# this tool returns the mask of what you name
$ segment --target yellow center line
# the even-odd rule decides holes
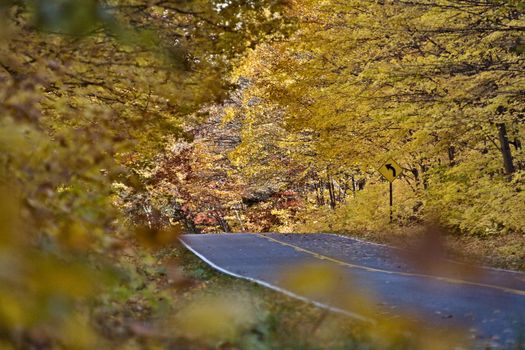
[[[483,283],[462,280],[453,278],[431,275],[418,273],[414,273],[395,271],[386,270],[349,263],[338,259],[323,255],[295,245],[293,244],[284,242],[271,237],[265,236],[257,233],[256,235],[284,246],[287,246],[293,248],[298,251],[306,253],[318,259],[328,261],[351,268],[364,270],[370,272],[374,272],[413,277],[419,277],[430,278],[449,283],[454,284],[478,286],[479,287],[489,288],[505,292],[522,296],[525,296],[525,290],[522,290]]]

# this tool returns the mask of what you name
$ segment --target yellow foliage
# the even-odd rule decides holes
[[[182,331],[184,335],[192,339],[198,339],[213,342],[218,340],[233,341],[237,338],[240,333],[250,328],[254,324],[255,311],[254,306],[249,299],[243,298],[242,294],[237,295],[219,295],[202,297],[194,300],[176,315],[173,326],[178,328]]]

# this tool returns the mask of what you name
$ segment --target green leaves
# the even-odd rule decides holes
[[[97,0],[53,0],[49,1],[43,0],[34,0],[29,2],[32,14],[32,20],[35,26],[44,31],[72,35],[84,35],[89,34],[101,26],[109,25],[113,20],[108,10],[104,8],[103,4]]]

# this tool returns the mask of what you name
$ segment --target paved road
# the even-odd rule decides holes
[[[211,235],[184,235],[181,239],[184,245],[213,267],[225,273],[252,281],[313,303],[356,318],[372,322],[379,317],[396,317],[400,315],[417,320],[423,320],[430,326],[468,329],[479,344],[489,343],[495,346],[516,348],[515,340],[525,336],[525,273],[485,268],[473,269],[465,265],[443,260],[431,266],[442,265],[445,269],[433,269],[431,273],[420,264],[407,263],[403,256],[411,256],[398,249],[329,234],[215,234]],[[372,315],[361,312],[358,305],[353,305],[343,298],[305,295],[291,289],[283,278],[283,270],[295,266],[316,263],[337,267],[342,273],[344,281],[351,281],[353,290],[357,288],[381,307],[379,313]]]

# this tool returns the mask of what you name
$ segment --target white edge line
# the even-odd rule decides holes
[[[282,234],[297,235],[302,235],[323,234],[335,236],[355,241],[362,243],[373,245],[396,250],[402,250],[402,248],[382,243],[373,242],[358,238],[352,235],[346,235],[327,232],[309,232],[305,233],[291,232],[265,232],[261,233],[251,232],[229,232],[227,233],[217,233],[220,234],[263,234],[274,234],[278,235]],[[525,275],[525,271],[507,269],[488,266],[486,265],[474,265],[480,268],[485,270],[489,270],[505,272],[521,275]],[[443,260],[453,263],[461,265],[469,265],[469,263],[454,260],[452,259],[446,258]]]
[[[181,238],[178,239],[184,246],[184,247],[190,251],[211,267],[220,272],[233,277],[246,280],[276,291],[291,297],[324,309],[350,317],[355,319],[361,321],[373,324],[377,324],[374,320],[358,314],[322,303],[317,301],[311,300],[306,297],[299,295],[266,282],[253,278],[237,274],[224,269],[209,260],[193,248]]]

